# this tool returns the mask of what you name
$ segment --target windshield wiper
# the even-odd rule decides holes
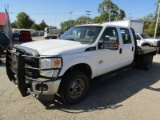
[[[78,40],[71,38],[66,38],[68,39],[64,39],[67,40],[75,41],[80,42]]]

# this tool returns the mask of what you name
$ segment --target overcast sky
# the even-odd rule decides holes
[[[76,18],[81,16],[82,15],[86,15],[86,11],[91,11],[90,13],[90,17],[93,18],[96,16],[99,16],[99,13],[97,12],[98,6],[103,0],[0,0],[0,12],[4,12],[5,10],[5,6],[9,5],[9,13],[11,22],[15,22],[17,14],[23,11],[24,12],[29,15],[31,19],[35,21],[38,25],[43,19],[48,25],[60,27],[60,23],[62,22],[70,19],[70,12],[72,12],[71,17],[71,19],[76,19]],[[154,13],[156,9],[156,5],[155,4],[157,0],[112,0],[112,2],[118,5],[118,7],[124,10],[126,14],[126,19],[130,18],[134,19],[138,18],[142,18],[150,13]]]

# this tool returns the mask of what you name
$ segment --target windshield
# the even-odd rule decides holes
[[[144,40],[145,39],[151,38],[152,37],[146,34],[141,34],[141,36]]]
[[[99,33],[102,28],[102,26],[76,26],[74,27],[73,27],[64,33],[64,34],[60,36],[60,39],[67,40],[77,41],[83,43],[93,43],[96,39],[99,34]]]

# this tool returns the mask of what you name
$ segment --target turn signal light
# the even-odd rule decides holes
[[[53,60],[52,66],[56,67],[57,66],[61,64],[61,60],[55,60],[54,62]]]

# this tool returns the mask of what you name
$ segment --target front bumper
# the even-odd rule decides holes
[[[158,41],[157,44],[157,49],[159,55],[160,53],[160,41]]]
[[[53,81],[43,81],[45,82],[37,81],[32,81],[31,88],[32,86],[32,88],[31,92],[29,88],[30,93],[38,95],[40,94],[45,95],[53,95],[57,93],[61,80],[60,78],[58,79],[57,79]]]
[[[17,49],[13,47],[9,47],[6,52],[6,71],[8,76],[10,80],[11,81],[15,83],[19,89],[21,93],[24,97],[29,95],[30,94],[40,95],[38,94],[47,95],[53,95],[57,93],[61,81],[61,77],[58,77],[61,70],[61,68],[42,69],[39,68],[39,60],[43,58],[51,58],[56,56],[35,57],[31,56],[26,54],[25,51],[21,50],[24,52],[17,52]],[[40,71],[43,70],[53,70],[51,69],[59,71],[58,72],[57,77],[48,78],[46,77],[40,76]],[[30,66],[28,66],[28,63],[33,64]],[[59,57],[59,58],[63,59],[60,57]],[[29,63],[28,61],[29,59]]]

